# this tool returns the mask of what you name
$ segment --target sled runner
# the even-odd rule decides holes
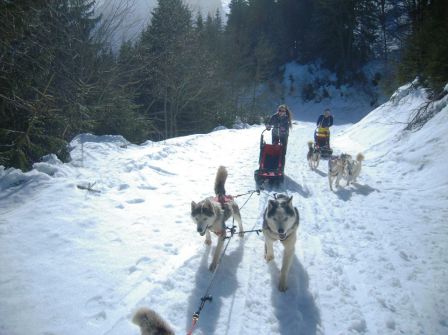
[[[332,156],[333,151],[330,147],[330,133],[329,128],[317,127],[319,128],[316,128],[314,136],[315,140],[315,149],[319,151],[321,155],[321,158],[328,158]]]
[[[258,185],[266,181],[276,182],[278,183],[283,182],[284,178],[284,146],[279,142],[271,144],[267,144],[264,139],[264,134],[265,130],[261,133],[260,144],[259,168],[254,171],[254,175],[255,181]]]

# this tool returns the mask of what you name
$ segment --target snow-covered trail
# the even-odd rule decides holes
[[[217,241],[207,248],[190,218],[190,203],[212,195],[215,175],[219,165],[227,166],[229,174],[225,189],[232,195],[242,194],[255,189],[253,172],[258,166],[259,142],[262,126],[242,130],[224,130],[138,146],[126,144],[117,137],[97,137],[85,135],[78,138],[71,163],[63,164],[53,159],[36,165],[36,170],[28,174],[16,172],[6,173],[0,183],[0,266],[9,270],[0,272],[0,335],[46,334],[83,335],[107,335],[140,334],[130,320],[136,308],[142,306],[153,308],[171,324],[179,335],[191,328],[191,317],[197,310],[211,278],[208,266]],[[268,335],[423,334],[447,334],[448,322],[446,271],[448,260],[446,252],[448,210],[445,178],[430,183],[434,166],[445,172],[446,163],[438,163],[428,154],[420,164],[422,151],[418,146],[431,134],[437,139],[442,136],[431,128],[412,147],[418,149],[413,156],[408,143],[395,147],[367,144],[362,140],[366,131],[374,134],[385,130],[371,123],[332,127],[333,148],[336,154],[344,151],[354,155],[361,150],[367,157],[357,184],[330,192],[328,184],[326,160],[313,172],[306,162],[307,142],[312,139],[314,123],[296,122],[289,138],[285,182],[281,187],[264,190],[259,194],[239,196],[244,229],[261,228],[261,216],[273,192],[285,192],[290,195],[301,216],[295,256],[289,278],[289,290],[283,294],[277,290],[283,249],[279,242],[275,246],[275,261],[265,264],[263,236],[252,232],[241,239],[235,236],[230,241],[210,292],[214,301],[205,305],[194,333],[199,335],[246,334]],[[77,188],[93,184],[94,193]],[[428,201],[434,191],[439,197]],[[82,139],[85,143],[82,151],[78,141]]]
[[[299,257],[295,257],[288,294],[279,293],[277,287],[282,254],[282,247],[276,248],[276,261],[268,265],[264,260],[264,244],[262,236],[251,232],[241,239],[235,236],[229,245],[210,293],[213,297],[213,303],[207,303],[203,311],[195,333],[200,334],[292,334],[298,331],[304,334],[316,334],[319,326],[319,312],[313,297],[309,290],[309,277]],[[218,165],[225,165],[229,172],[227,192],[234,195],[244,193],[255,188],[253,172],[258,166],[259,138],[262,127],[226,134],[230,138],[221,142],[227,144],[222,147],[209,146],[210,150],[197,157],[189,170],[176,172],[179,179],[188,179],[192,185],[201,184],[202,192],[197,190],[190,196],[178,195],[182,198],[171,201],[178,204],[185,201],[187,210],[190,200],[199,200],[210,195],[213,185],[213,179]],[[180,334],[191,328],[191,317],[199,306],[200,299],[205,293],[212,275],[207,269],[216,240],[211,249],[203,244],[203,239],[196,234],[187,214],[185,220],[190,231],[186,237],[190,239],[189,243],[198,245],[197,254],[187,260],[162,283],[161,287],[151,288],[139,305],[150,306],[155,309],[169,321]],[[283,187],[264,191],[259,195],[243,196],[237,200],[242,207],[243,224],[246,230],[261,228],[261,216],[267,202],[274,192],[286,192],[294,196],[299,204],[301,198],[311,196],[308,190],[288,176]],[[290,156],[305,157],[306,142],[313,131],[312,126],[298,125],[291,137]],[[112,329],[111,334],[118,334],[123,332],[124,321],[129,322],[127,314]],[[207,145],[199,139],[192,140],[190,151],[194,153]],[[176,298],[173,303],[173,296],[179,297],[181,291],[184,299]],[[291,161],[291,171],[296,167]],[[295,145],[294,141],[300,143],[301,148]],[[194,173],[199,173],[195,181]],[[303,253],[298,247],[298,255]]]
[[[290,277],[290,287],[286,295],[277,290],[279,268],[281,264],[282,250],[280,244],[276,245],[276,261],[267,265],[263,258],[264,246],[262,237],[252,233],[240,241],[236,236],[230,244],[217,275],[216,284],[212,287],[213,303],[206,305],[197,328],[198,334],[327,334],[340,333],[342,329],[347,332],[362,332],[374,334],[393,332],[396,327],[395,308],[388,293],[376,288],[376,282],[385,277],[398,300],[396,304],[403,304],[407,297],[407,290],[400,290],[400,279],[393,275],[395,268],[387,257],[377,257],[371,249],[375,243],[382,247],[382,231],[377,232],[370,224],[376,221],[377,209],[366,206],[368,197],[380,192],[376,187],[377,181],[369,176],[369,167],[365,166],[361,179],[366,182],[330,193],[326,173],[326,161],[322,161],[318,171],[310,171],[306,161],[307,141],[312,138],[314,125],[306,123],[297,123],[290,135],[286,169],[287,177],[283,186],[262,192],[260,196],[252,195],[242,210],[245,229],[259,228],[261,224],[261,214],[273,192],[286,192],[294,197],[294,203],[302,214],[296,255]],[[203,239],[195,234],[186,217],[185,221],[190,230],[189,235],[190,243],[196,243],[195,253],[178,268],[167,276],[169,282],[162,282],[159,287],[149,289],[147,295],[138,305],[149,306],[157,310],[172,323],[179,334],[191,327],[191,317],[197,309],[211,277],[207,269],[214,246],[210,249],[201,244]],[[253,189],[253,170],[257,167],[258,143],[261,128],[228,134],[233,138],[223,142],[229,144],[223,147],[211,147],[195,160],[190,171],[176,171],[177,176],[203,188],[202,193],[198,192],[183,200],[183,195],[171,201],[178,204],[185,200],[187,209],[190,199],[199,200],[210,194],[216,167],[222,164],[227,166],[230,174],[227,187],[230,194],[239,194]],[[190,151],[196,152],[207,145],[199,138],[192,141]],[[371,202],[377,206],[383,198],[387,210],[389,198],[381,197]],[[179,297],[179,291],[183,292],[185,299],[176,299],[176,303],[170,303],[174,296]],[[334,138],[345,127],[334,127]],[[412,302],[409,307],[404,309],[406,313],[413,313]],[[408,330],[415,330],[418,325],[409,324]],[[116,333],[122,332],[119,321]],[[391,275],[384,275],[384,271],[390,271]],[[397,216],[391,215],[392,220],[397,220]],[[128,321],[128,315],[120,321]],[[242,196],[240,203],[247,200]]]
[[[322,161],[318,171],[310,171],[306,161],[306,142],[312,137],[314,125],[299,122],[291,133],[288,151],[285,184],[271,192],[285,192],[294,196],[294,203],[302,214],[295,260],[290,276],[290,287],[286,295],[277,290],[279,266],[281,266],[282,246],[276,245],[276,260],[270,265],[263,261],[263,237],[252,234],[245,237],[244,241],[233,241],[224,257],[217,280],[219,284],[211,290],[215,301],[207,305],[201,316],[197,331],[204,334],[317,334],[363,333],[370,334],[426,333],[436,323],[437,307],[433,309],[434,314],[420,315],[419,307],[421,298],[438,300],[430,284],[432,274],[416,273],[410,260],[425,262],[417,253],[410,254],[414,240],[411,236],[413,224],[423,223],[422,214],[432,209],[413,206],[406,201],[416,201],[413,197],[400,201],[402,189],[412,189],[407,183],[398,183],[391,175],[390,180],[384,180],[384,174],[374,162],[366,161],[359,183],[330,193],[326,173],[326,161]],[[185,294],[189,297],[187,313],[173,314],[169,302],[169,293],[162,293],[162,300],[144,299],[139,305],[164,306],[160,311],[175,327],[179,333],[189,328],[191,315],[195,312],[211,277],[207,270],[210,250],[203,248],[208,252],[202,256],[203,250],[197,248],[199,259],[191,259],[169,278],[175,283],[186,282],[185,278],[195,278],[195,283],[185,286]],[[209,173],[212,182],[215,167],[220,164],[226,165],[231,173],[228,184],[232,193],[242,193],[253,188],[253,171],[257,165],[259,129],[242,132],[253,139],[233,142],[239,144],[227,155],[219,153],[209,166],[203,162],[198,165],[204,174]],[[257,199],[251,198],[242,211],[246,229],[258,228],[261,224],[261,214],[269,198],[266,190]],[[403,211],[414,211],[415,222],[400,222]],[[340,147],[336,139],[334,149],[356,155],[340,141]],[[398,229],[402,235],[408,229],[410,236],[409,241],[396,239]],[[179,310],[184,311],[184,301],[176,302]],[[346,127],[335,127],[333,137]],[[172,289],[177,295],[179,287],[173,284]],[[423,242],[420,250],[426,250]],[[206,189],[203,197],[210,193]]]

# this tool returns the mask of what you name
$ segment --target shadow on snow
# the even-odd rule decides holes
[[[351,183],[353,187],[349,188],[345,188],[341,187],[335,192],[340,199],[344,201],[349,201],[354,193],[357,194],[364,196],[368,196],[370,194],[375,191],[379,192],[379,190],[371,187],[368,185],[363,185],[356,183]]]
[[[285,292],[279,292],[278,287],[280,273],[279,269],[274,261],[270,262],[269,269],[271,275],[272,287],[272,302],[274,309],[275,316],[277,317],[279,326],[279,334],[284,335],[288,335],[292,334],[299,335],[312,335],[317,334],[318,325],[320,324],[320,314],[313,297],[309,290],[309,276],[295,254],[288,278],[288,290]]]
[[[302,197],[307,198],[311,197],[311,193],[308,188],[304,187],[303,187],[291,178],[290,177],[285,175],[283,183],[278,184],[272,183],[267,183],[263,185],[263,190],[268,191],[266,192],[283,193],[289,194],[290,193],[299,193]]]
[[[238,282],[236,277],[237,269],[243,257],[244,251],[243,246],[244,240],[238,238],[239,242],[238,247],[229,253],[224,254],[211,287],[209,293],[213,298],[212,302],[206,302],[204,309],[197,324],[197,329],[201,329],[203,334],[215,334],[216,330],[217,322],[219,318],[221,305],[220,299],[229,296],[234,295],[238,287]],[[192,292],[188,302],[188,311],[186,329],[190,330],[191,324],[192,316],[199,308],[201,301],[201,297],[204,296],[212,278],[212,273],[208,270],[209,264],[209,254],[214,255],[211,251],[212,247],[207,247],[207,249],[202,257],[198,271],[196,273],[195,287]],[[233,311],[229,310],[229,319]]]

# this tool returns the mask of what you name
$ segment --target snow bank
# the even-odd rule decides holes
[[[409,178],[413,175],[426,176],[426,178],[416,178],[416,183],[426,184],[425,189],[432,187],[446,187],[448,183],[448,174],[443,171],[448,171],[448,161],[445,156],[448,151],[448,142],[446,138],[448,131],[448,96],[430,106],[434,111],[434,115],[421,129],[408,131],[404,130],[417,110],[427,104],[426,92],[423,88],[419,88],[415,82],[397,89],[388,102],[375,109],[359,122],[345,131],[335,140],[335,144],[347,151],[364,151],[370,162],[387,166],[399,177]]]
[[[362,86],[338,85],[336,75],[316,64],[309,64],[303,65],[293,62],[285,66],[284,78],[282,83],[285,97],[285,102],[291,107],[295,117],[298,120],[315,122],[326,107],[331,109],[335,119],[335,124],[344,124],[354,122],[360,119],[372,110],[372,106],[382,102],[382,98],[373,86]],[[304,96],[308,98],[304,102]]]

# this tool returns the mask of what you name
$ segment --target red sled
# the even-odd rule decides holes
[[[254,173],[255,182],[259,185],[267,181],[275,183],[282,183],[284,179],[284,146],[279,142],[271,144],[267,144],[264,140],[264,132],[268,129],[265,129],[261,135],[260,144],[259,167]]]

